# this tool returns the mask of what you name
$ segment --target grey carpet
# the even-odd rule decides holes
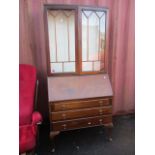
[[[55,144],[56,144],[56,149],[54,153],[51,152],[51,142],[49,138],[49,125],[42,125],[40,132],[40,143],[38,146],[38,155],[134,155],[135,153],[135,122],[134,115],[129,115],[125,116],[118,116],[113,118],[114,126],[112,134],[113,140],[111,143],[106,140],[105,131],[103,127],[96,127],[77,130],[65,132],[63,132],[57,136]]]

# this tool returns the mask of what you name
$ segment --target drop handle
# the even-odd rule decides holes
[[[99,113],[102,114],[103,112],[103,110],[101,109],[99,109]]]
[[[63,110],[66,106],[64,103],[62,106]]]
[[[101,119],[99,119],[99,120],[99,121],[101,125],[103,120]]]
[[[65,130],[67,125],[65,124],[64,124],[62,125]]]
[[[64,112],[62,115],[63,118],[66,118],[66,114]]]
[[[88,125],[91,125],[91,122],[88,122]]]
[[[103,101],[99,101],[100,106],[103,106]]]

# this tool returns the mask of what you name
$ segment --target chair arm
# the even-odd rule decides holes
[[[42,116],[39,112],[35,111],[34,113],[33,111],[32,118],[32,124],[41,124],[42,120]]]

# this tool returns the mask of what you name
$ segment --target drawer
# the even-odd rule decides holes
[[[68,130],[82,128],[94,126],[97,126],[107,124],[112,122],[112,117],[110,114],[109,116],[105,116],[93,117],[86,118],[66,121],[53,122],[52,125],[52,130],[55,131],[59,131]]]
[[[112,107],[110,106],[104,106],[106,107],[101,107],[89,108],[74,110],[63,111],[57,112],[52,112],[51,115],[51,119],[52,121],[56,121],[70,119],[81,118],[86,117],[97,116],[101,115],[110,114],[112,113]]]
[[[111,105],[111,99],[107,98],[105,99],[95,99],[85,100],[71,101],[59,102],[55,102],[51,103],[51,111],[61,111],[65,110],[78,109],[95,107],[102,106]]]

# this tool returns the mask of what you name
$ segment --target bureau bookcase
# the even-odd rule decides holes
[[[47,79],[48,87],[49,114],[50,122],[50,136],[53,137],[63,131],[78,129],[97,126],[105,126],[108,130],[108,139],[112,140],[110,132],[113,126],[112,119],[112,107],[113,93],[108,72],[108,62],[109,32],[108,17],[109,13],[107,8],[102,8],[90,6],[66,5],[48,5],[50,4],[44,6],[45,31],[47,56],[47,67],[48,75]]]

